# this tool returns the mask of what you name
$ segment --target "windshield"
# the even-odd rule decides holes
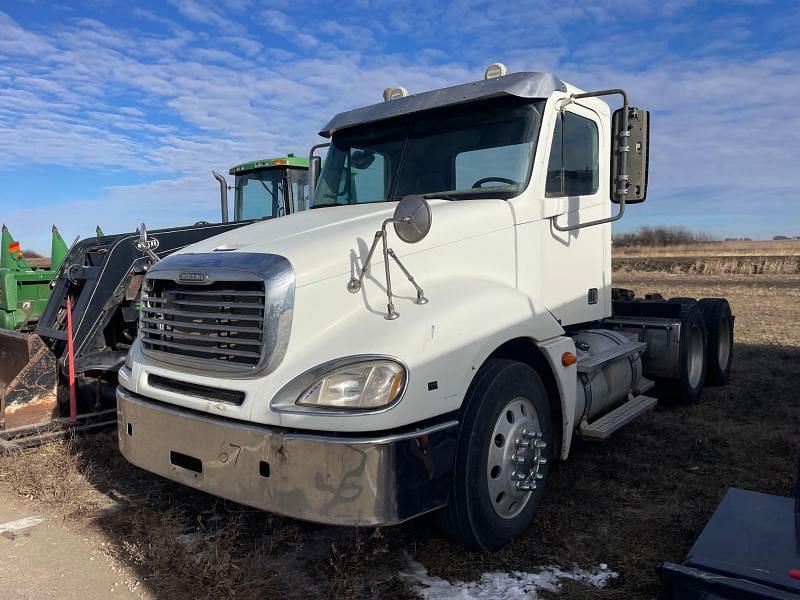
[[[255,171],[236,176],[235,183],[235,197],[236,219],[240,221],[245,220],[271,218],[283,215],[285,210],[285,190],[284,186],[285,168],[273,168]]]
[[[529,178],[543,103],[526,101],[514,98],[502,98],[429,112],[413,119],[407,117],[345,130],[334,135],[311,207],[316,207],[397,200],[409,194],[437,195],[451,199],[514,197],[524,189]]]

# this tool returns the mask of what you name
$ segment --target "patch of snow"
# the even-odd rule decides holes
[[[187,533],[180,534],[175,537],[175,539],[178,543],[182,545],[188,545],[201,540],[203,536],[198,532],[189,532]]]
[[[29,516],[13,521],[0,524],[0,533],[11,532],[35,526],[43,522],[45,519],[38,516]]]
[[[516,571],[508,572],[491,572],[482,574],[481,579],[475,582],[450,581],[430,575],[425,567],[409,558],[410,568],[399,575],[407,582],[412,590],[425,600],[495,600],[518,599],[535,600],[539,598],[539,591],[559,592],[563,580],[577,581],[596,588],[602,588],[612,579],[619,575],[615,572],[610,570],[606,564],[600,564],[597,568],[590,570],[576,568],[568,571],[555,567],[545,567],[534,573]]]

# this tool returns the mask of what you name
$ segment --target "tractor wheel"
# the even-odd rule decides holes
[[[449,504],[440,512],[440,520],[445,533],[459,543],[476,550],[497,551],[527,530],[533,520],[544,493],[550,470],[554,437],[550,406],[545,388],[539,376],[533,368],[523,363],[506,359],[490,359],[480,370],[467,396],[459,434],[456,461],[451,487]]]

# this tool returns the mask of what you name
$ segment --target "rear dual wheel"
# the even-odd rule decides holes
[[[464,415],[460,426],[457,455],[448,504],[438,515],[446,534],[459,543],[476,550],[496,551],[524,532],[531,524],[542,498],[550,470],[554,436],[549,403],[544,385],[535,370],[526,364],[506,359],[490,359],[481,369],[466,399]]]
[[[707,366],[707,339],[704,316],[696,300],[689,298],[673,298],[669,302],[681,304],[681,320],[679,354],[679,370],[677,379],[661,382],[663,387],[667,388],[675,398],[683,402],[693,403],[699,401],[706,380]]]
[[[671,386],[681,400],[692,402],[699,400],[704,385],[725,385],[728,381],[732,365],[734,336],[734,321],[728,301],[723,298],[705,298],[698,301],[692,298],[670,298],[670,302],[681,304],[681,324],[680,379]]]
[[[708,336],[707,345],[707,385],[725,385],[729,379],[733,357],[734,321],[728,301],[723,298],[705,298],[698,301],[698,305],[702,311]]]

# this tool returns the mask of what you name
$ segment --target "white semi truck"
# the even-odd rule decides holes
[[[642,299],[611,287],[611,223],[621,217],[626,205],[646,199],[649,114],[630,106],[622,89],[586,93],[547,73],[508,73],[496,62],[481,81],[410,95],[402,87],[385,90],[383,102],[336,115],[320,133],[331,141],[321,173],[312,151],[310,210],[238,229],[186,248],[151,266],[144,283],[139,335],[118,378],[119,448],[130,463],[200,490],[275,513],[321,523],[371,526],[397,523],[436,510],[445,532],[469,547],[495,551],[524,531],[535,517],[554,461],[567,459],[575,435],[599,441],[657,404],[648,393],[656,382],[666,396],[697,401],[705,382],[725,383],[731,366],[734,322],[725,299],[663,299],[655,294]],[[600,96],[621,95],[622,107],[613,114]]]

